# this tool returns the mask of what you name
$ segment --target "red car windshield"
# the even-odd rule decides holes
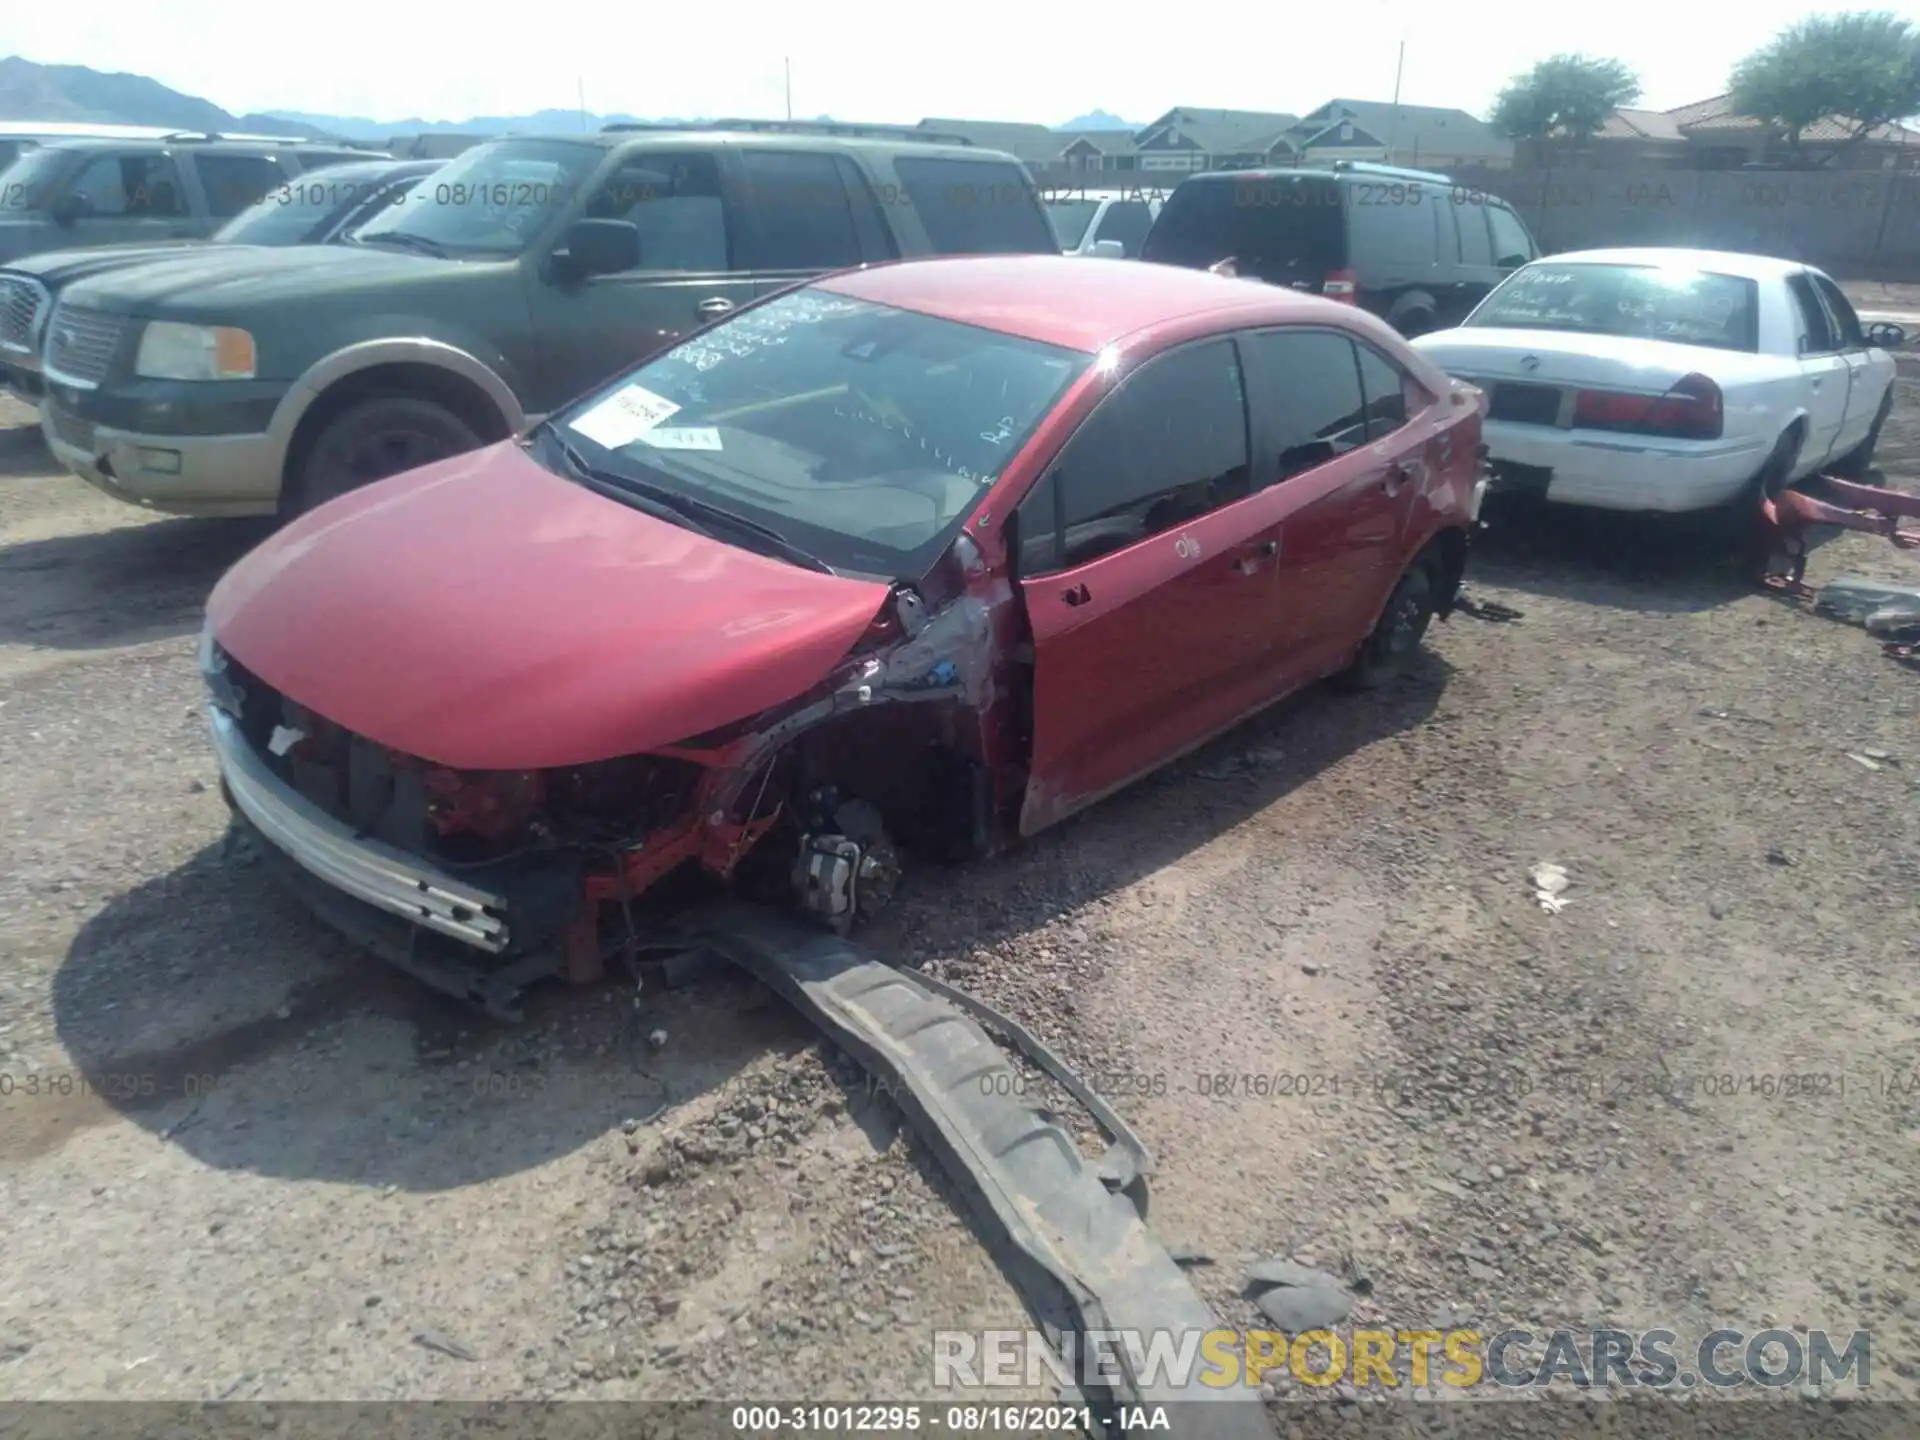
[[[771,300],[670,350],[557,417],[566,439],[601,470],[659,486],[766,527],[844,572],[914,579],[930,565],[1041,420],[1093,359],[1089,355],[935,317],[806,288]]]

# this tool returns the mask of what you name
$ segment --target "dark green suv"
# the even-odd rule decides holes
[[[163,242],[208,236],[268,192],[296,181],[305,171],[347,161],[374,158],[368,150],[292,138],[234,137],[181,131],[165,138],[81,138],[45,141],[26,151],[0,172],[0,263],[43,251],[132,242]]]
[[[934,253],[1054,253],[1058,248],[1027,170],[1012,156],[901,131],[863,139],[882,127],[777,126],[749,129],[630,127],[575,138],[505,138],[466,151],[343,245],[193,256],[105,274],[68,287],[45,327],[42,423],[61,463],[108,494],[158,510],[195,515],[293,514],[363,484],[509,436],[576,395],[749,300],[826,270]]]

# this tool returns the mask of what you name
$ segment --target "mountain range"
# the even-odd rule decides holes
[[[447,133],[497,134],[512,131],[558,133],[592,131],[614,123],[701,123],[702,117],[640,117],[625,113],[597,114],[571,109],[546,109],[522,115],[472,117],[462,121],[427,120],[415,117],[388,121],[287,110],[236,115],[203,98],[183,94],[142,75],[100,72],[81,65],[41,65],[16,56],[0,58],[0,119],[160,126],[197,131],[251,131],[335,139],[384,141],[396,135]],[[1055,127],[1061,130],[1136,129],[1132,125],[1100,109]],[[830,123],[832,116],[816,115],[810,120]]]

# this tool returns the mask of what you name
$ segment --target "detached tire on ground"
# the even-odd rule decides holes
[[[289,517],[304,513],[364,485],[480,447],[484,442],[465,420],[435,402],[405,395],[357,401],[332,418],[308,447],[282,498],[282,513]]]
[[[1402,574],[1353,664],[1339,678],[1346,689],[1371,690],[1384,686],[1409,671],[1435,614],[1438,589],[1434,557],[1424,554]]]

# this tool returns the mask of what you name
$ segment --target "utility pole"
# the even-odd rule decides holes
[[[1389,140],[1388,164],[1392,164],[1397,150],[1398,134],[1401,119],[1399,105],[1404,64],[1406,42],[1404,33],[1399,43],[1392,103],[1394,108],[1393,113],[1392,133]]]
[[[791,93],[791,72],[790,57],[783,60],[785,75],[785,98],[786,118],[788,122],[792,122],[793,116]]]

